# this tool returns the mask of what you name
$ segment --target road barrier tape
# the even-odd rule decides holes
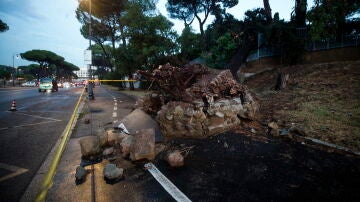
[[[45,201],[49,189],[50,189],[53,182],[53,178],[55,174],[56,169],[59,163],[68,141],[70,138],[72,127],[77,116],[80,103],[84,94],[85,90],[83,90],[78,100],[74,110],[70,119],[65,129],[62,134],[61,138],[62,138],[60,143],[55,153],[49,169],[45,176],[43,181],[39,192],[36,197],[35,201],[37,202],[41,202]]]
[[[142,81],[146,81],[144,80],[87,80],[90,82],[131,82]]]
[[[167,178],[156,168],[154,164],[150,163],[148,163],[143,166],[153,175],[153,176],[162,186],[176,201],[181,202],[191,202],[191,200],[183,193]]]

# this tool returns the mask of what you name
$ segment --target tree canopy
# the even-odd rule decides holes
[[[9,30],[9,28],[7,24],[0,19],[0,32],[4,32],[8,30]]]
[[[226,8],[230,8],[238,4],[238,0],[168,0],[168,3],[166,5],[167,10],[172,18],[179,19],[184,21],[185,26],[191,25],[194,19],[198,20],[201,37],[204,37],[205,30],[204,29],[204,25],[208,19],[209,15],[217,13],[226,10]],[[203,18],[202,15],[200,15],[203,14]]]
[[[32,65],[21,67],[21,69],[26,69],[30,72],[38,77],[38,78],[41,77],[53,75],[56,77],[67,77],[73,75],[73,71],[79,70],[79,68],[73,64],[66,61],[65,61],[63,57],[58,55],[57,54],[50,51],[44,50],[31,50],[20,54],[21,58],[26,60],[36,62],[40,64],[38,65],[32,64]]]

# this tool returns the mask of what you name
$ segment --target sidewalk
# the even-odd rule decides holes
[[[139,201],[144,201],[155,196],[159,190],[162,191],[162,187],[155,181],[147,171],[143,170],[143,164],[138,165],[133,164],[126,160],[119,158],[112,162],[125,169],[125,179],[115,184],[107,184],[103,178],[103,168],[109,161],[105,159],[100,163],[84,167],[89,171],[85,183],[76,185],[75,180],[75,175],[76,167],[80,165],[81,161],[81,154],[79,140],[82,136],[94,135],[98,132],[113,128],[113,122],[120,120],[132,111],[132,107],[135,102],[133,97],[128,96],[114,92],[110,92],[104,87],[94,87],[95,100],[86,101],[82,112],[90,112],[79,119],[66,148],[63,154],[61,161],[58,166],[56,174],[53,181],[53,185],[48,193],[46,201]],[[114,116],[114,104],[116,98],[117,106],[116,116]],[[86,118],[90,118],[90,124],[85,124],[84,121]],[[171,197],[167,195],[167,201],[171,201]]]

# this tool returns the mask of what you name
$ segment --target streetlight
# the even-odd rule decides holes
[[[88,95],[89,99],[94,99],[93,89],[92,87],[92,83],[89,81],[92,79],[91,70],[92,61],[91,60],[89,65],[88,72],[88,76],[89,80],[87,86],[88,84]],[[89,1],[89,12],[90,16],[89,29],[89,46],[90,54],[92,54],[91,49],[91,45],[92,29],[92,2],[91,0],[87,0]]]
[[[15,75],[13,75],[13,86],[15,86],[15,81],[14,83],[15,78],[17,75],[17,68],[15,68],[15,59],[14,61],[16,55],[17,60],[19,58],[19,54],[15,53],[12,55],[13,68],[15,69]]]

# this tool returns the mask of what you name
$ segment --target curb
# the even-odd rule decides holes
[[[39,198],[41,192],[39,191],[42,191],[42,187],[45,181],[45,178],[51,167],[53,163],[54,158],[61,143],[63,141],[64,135],[69,125],[71,120],[70,120],[64,130],[62,134],[59,138],[39,169],[36,173],[20,199],[20,202],[37,201],[39,201],[39,200],[36,199]],[[84,93],[84,89],[83,91],[79,98],[81,101],[79,102],[79,106],[77,110],[76,115],[72,124],[69,129],[70,133],[67,135],[70,137],[75,126],[76,126],[79,115],[82,110],[84,105],[84,101],[83,97]],[[73,114],[74,114],[76,110],[76,106],[73,112]],[[44,198],[44,199],[40,201],[44,201],[46,194]],[[66,148],[67,140],[66,142],[65,146]],[[61,159],[61,154],[60,157]],[[51,183],[50,186],[51,188]]]

